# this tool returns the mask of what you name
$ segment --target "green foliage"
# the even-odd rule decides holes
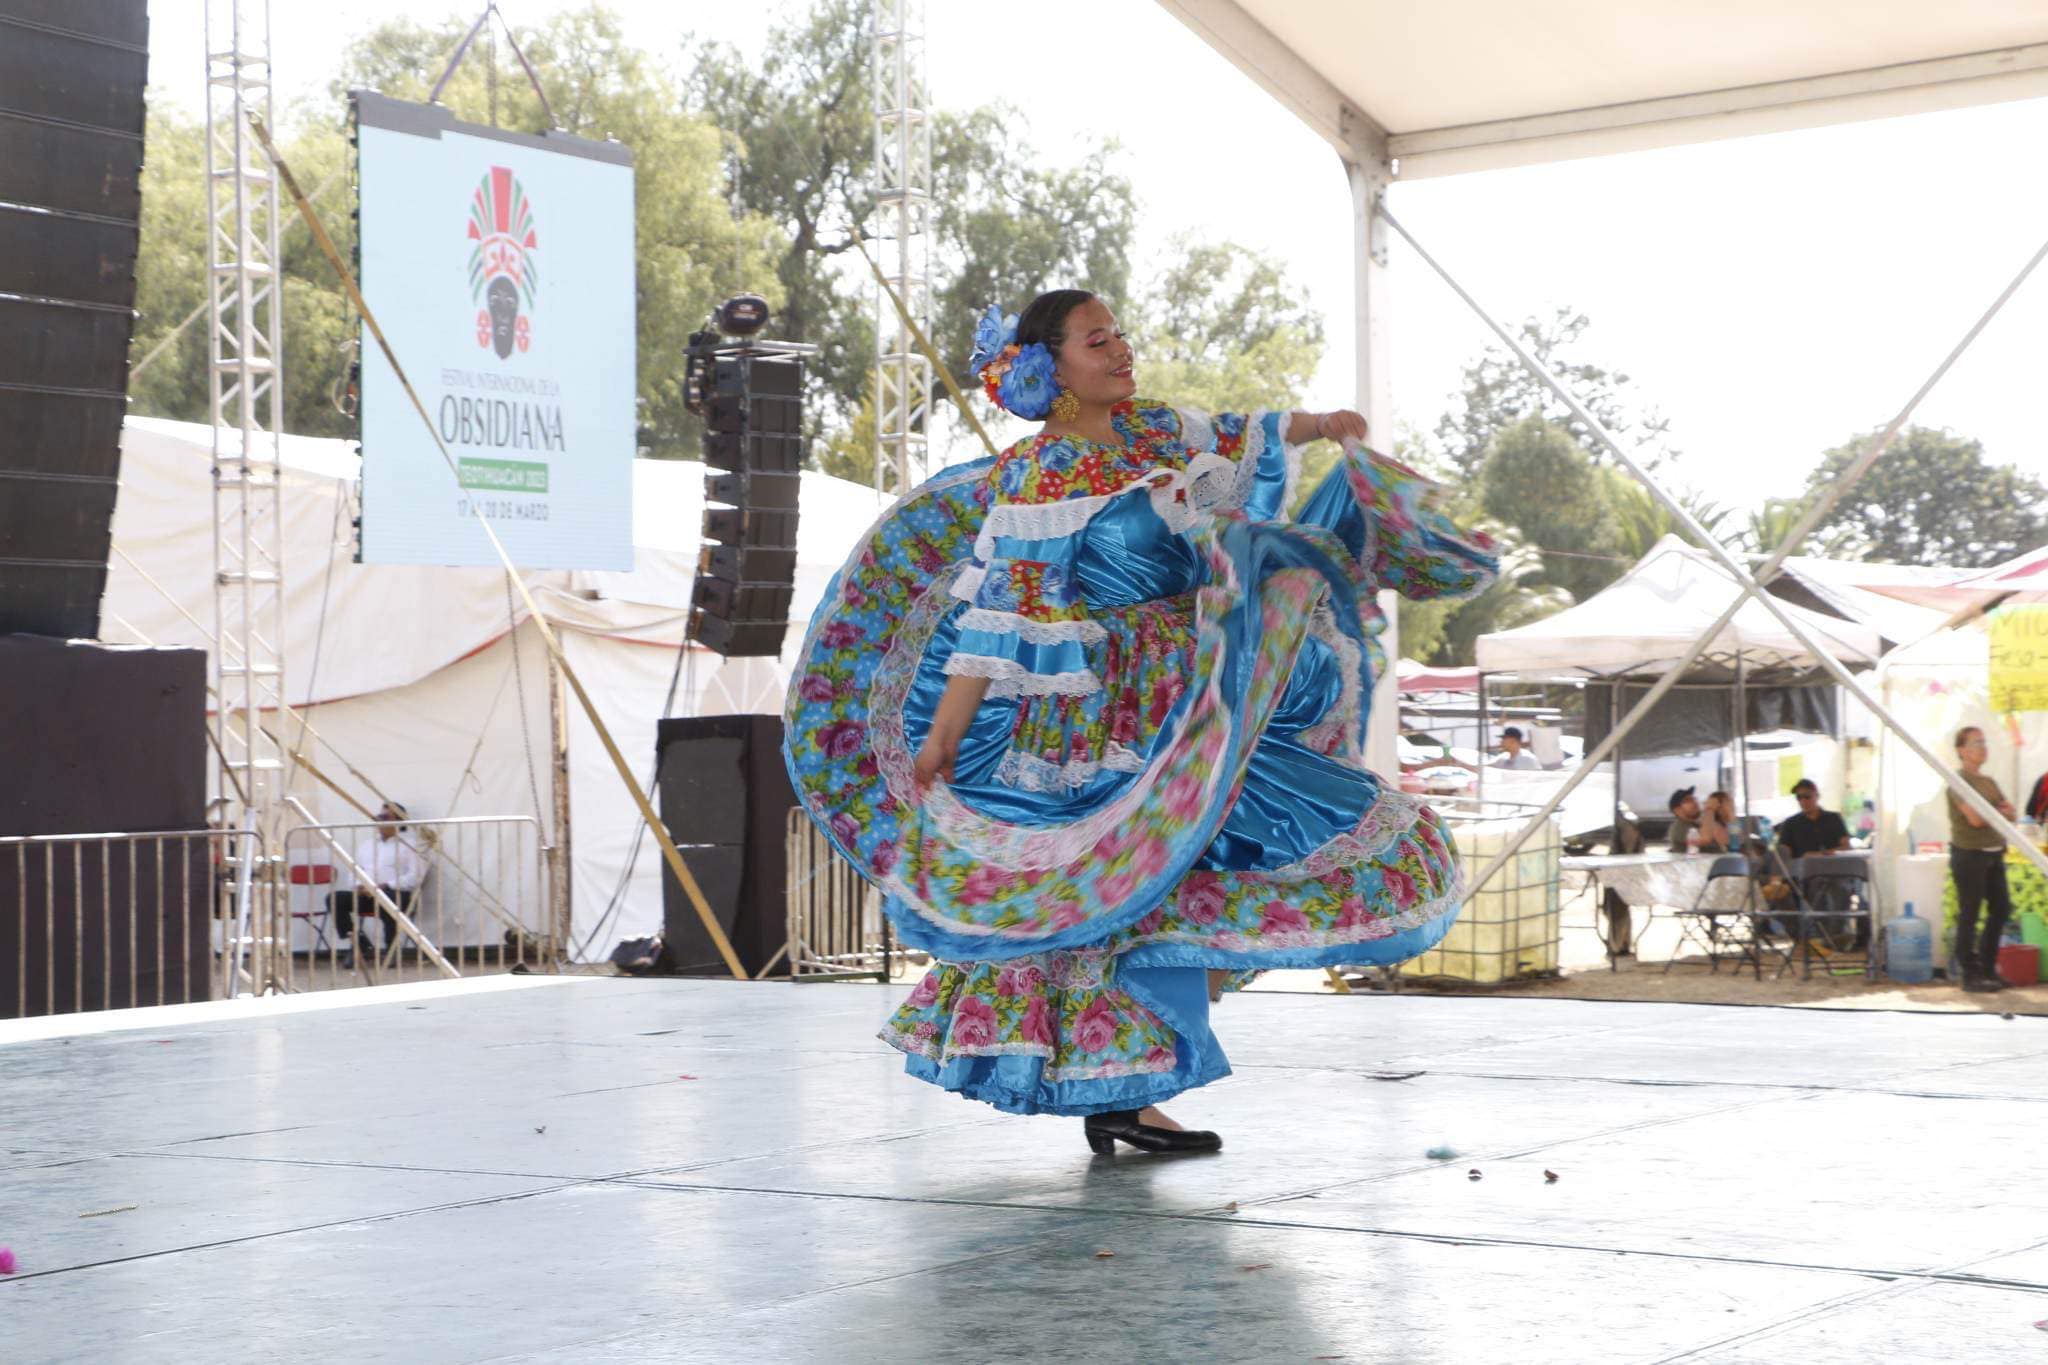
[[[1629,563],[1639,561],[1665,536],[1675,536],[1693,545],[1704,543],[1681,523],[1678,517],[1637,480],[1613,468],[1602,468],[1603,495],[1610,519],[1609,535],[1617,555]],[[1679,493],[1679,500],[1686,510],[1710,535],[1726,540],[1721,528],[1730,522],[1731,510],[1695,494]]]
[[[208,305],[207,212],[203,125],[164,99],[149,102],[137,277],[137,318],[132,355],[131,408],[139,414],[202,422],[209,418],[206,309]],[[293,206],[280,205],[280,244],[283,260],[284,423],[287,430],[316,435],[344,435],[350,427],[333,404],[333,383],[347,368],[352,334],[341,292]],[[351,223],[342,211],[341,137],[331,129],[303,123],[282,137],[282,150],[305,188],[327,212],[323,219],[344,253],[352,248]]]
[[[207,299],[207,212],[203,128],[155,91],[146,103],[145,161],[141,178],[140,240],[137,263],[136,323],[130,353],[132,365],[149,360],[130,376],[130,405],[135,414],[204,422],[209,414],[205,317],[179,328]]]
[[[1501,431],[1490,445],[1480,471],[1483,509],[1492,518],[1516,529],[1540,556],[1540,568],[1528,584],[1557,586],[1579,601],[1612,582],[1623,570],[1602,472],[1564,429],[1532,414]]]
[[[974,382],[963,371],[977,317],[992,302],[1020,310],[1033,296],[1050,288],[1079,287],[1101,294],[1129,328],[1133,324],[1128,258],[1137,212],[1133,187],[1117,166],[1117,144],[1108,140],[1072,166],[1044,166],[1026,138],[1022,114],[999,104],[960,115],[940,113],[934,129],[934,198],[943,207],[935,221],[934,345],[966,388]]]
[[[2015,466],[1994,466],[1985,461],[1981,443],[1947,431],[1914,426],[1905,429],[1820,526],[1821,533],[1838,539],[1839,552],[1864,560],[1909,564],[1987,567],[2042,545],[2048,538],[2048,487]],[[1868,434],[1827,451],[1807,482],[1809,498],[1834,485],[1872,439]]]
[[[850,257],[858,228],[868,222],[872,206],[869,184],[874,152],[874,111],[870,93],[869,6],[857,0],[819,0],[802,11],[785,11],[769,29],[758,54],[744,54],[727,44],[701,42],[685,53],[690,66],[682,88],[686,107],[726,136],[726,178],[736,210],[775,225],[783,237],[780,253],[747,277],[746,286],[768,294],[764,281],[774,281],[775,337],[822,347],[811,367],[813,429],[856,408],[873,363],[872,284],[857,256]]]
[[[1167,266],[1141,297],[1133,337],[1142,392],[1215,413],[1299,407],[1323,355],[1323,321],[1286,277],[1284,267],[1272,257],[1230,242],[1208,243],[1184,236],[1175,243]]]
[[[1477,476],[1496,437],[1510,426],[1533,415],[1563,428],[1582,449],[1593,450],[1592,433],[1504,346],[1493,346],[1465,367],[1459,404],[1441,417],[1434,434],[1438,454],[1451,470],[1467,478]],[[1646,463],[1653,468],[1665,457],[1663,442],[1669,423],[1653,411],[1638,413],[1630,402],[1628,375],[1565,357],[1591,325],[1588,316],[1562,306],[1549,319],[1528,318],[1520,326],[1518,338],[1624,446],[1642,449]]]
[[[812,465],[823,472],[855,483],[871,484],[875,476],[877,431],[873,394],[871,385],[844,426],[830,432],[825,439],[812,445]]]

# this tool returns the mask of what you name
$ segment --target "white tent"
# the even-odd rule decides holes
[[[2040,547],[1985,570],[1952,572],[1942,581],[1871,585],[1870,591],[1923,607],[1949,613],[1974,608],[1988,608],[2003,603],[2039,603],[2048,600],[2048,546]]]
[[[1481,636],[1475,650],[1481,673],[1559,680],[1660,676],[1715,622],[1742,590],[1706,553],[1668,535],[1614,583],[1576,606],[1525,626]],[[1738,658],[1749,672],[1805,672],[1819,667],[1814,655],[1761,604],[1749,599],[1714,638],[1701,662],[1732,671]],[[1836,658],[1852,668],[1874,665],[1883,647],[1875,629],[1786,604],[1830,649]]]
[[[287,436],[284,440],[287,699],[304,713],[322,743],[307,746],[311,761],[373,807],[351,766],[422,818],[451,815],[533,815],[553,839],[548,674],[544,646],[502,571],[361,565],[351,559],[358,460],[349,441]],[[651,771],[655,723],[662,713],[682,643],[701,523],[704,467],[694,462],[638,461],[635,467],[635,568],[630,572],[534,572],[526,578],[616,741],[643,778]],[[102,633],[107,640],[206,647],[213,629],[210,429],[201,425],[133,417],[127,422]],[[638,818],[629,794],[580,711],[571,702],[567,739],[573,943],[601,956],[618,938],[652,932],[661,920],[659,857],[649,842],[628,878],[626,870]],[[690,650],[671,714],[777,713],[803,629],[829,578],[879,511],[874,490],[816,473],[803,474],[793,625],[780,660],[728,660]],[[290,789],[326,822],[346,823],[361,818],[309,774],[298,772]]]

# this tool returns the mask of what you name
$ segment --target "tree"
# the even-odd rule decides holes
[[[1678,517],[1637,480],[1617,470],[1603,467],[1600,472],[1610,523],[1610,539],[1616,553],[1628,563],[1639,562],[1663,538],[1674,535],[1690,544],[1701,545],[1701,539],[1687,530]],[[1731,510],[1689,493],[1681,493],[1678,501],[1710,535],[1720,536],[1719,528],[1728,522]]]
[[[805,11],[776,20],[756,55],[744,54],[728,44],[706,42],[691,48],[683,92],[687,107],[724,133],[729,190],[736,210],[776,224],[785,239],[780,253],[769,265],[781,299],[772,333],[777,339],[819,345],[822,353],[809,368],[812,401],[807,415],[814,433],[829,416],[842,420],[858,403],[874,358],[871,289],[863,266],[842,269],[842,260],[870,215],[875,116],[870,92],[869,5],[857,0],[818,0]]]
[[[1563,428],[1573,441],[1589,451],[1595,447],[1591,433],[1506,347],[1494,346],[1465,367],[1459,404],[1441,418],[1434,433],[1438,454],[1453,471],[1467,478],[1477,476],[1495,437],[1508,426],[1534,415]],[[1669,454],[1662,446],[1670,423],[1653,411],[1638,413],[1630,400],[1628,375],[1585,361],[1568,361],[1562,353],[1574,347],[1591,324],[1587,315],[1562,306],[1549,319],[1527,318],[1519,328],[1519,339],[1614,436],[1646,449],[1646,462],[1653,468]]]
[[[1137,318],[1124,324],[1132,330],[1141,391],[1150,396],[1214,412],[1298,407],[1325,350],[1323,320],[1286,277],[1284,268],[1275,258],[1230,242],[1211,243],[1184,236],[1175,242],[1167,265],[1137,301]]]
[[[1864,560],[1909,564],[1987,567],[2042,545],[2048,538],[2048,487],[2014,466],[1988,464],[1980,442],[1945,431],[1915,426],[1906,429],[1820,525],[1821,533],[1839,537],[1839,552]],[[1826,452],[1808,480],[1809,498],[1835,485],[1873,437],[1867,434]]]
[[[1490,517],[1515,528],[1541,557],[1540,570],[1531,582],[1558,586],[1580,601],[1613,581],[1625,567],[1610,511],[1608,480],[1565,429],[1533,414],[1502,430],[1490,445],[1480,471],[1483,509]]]
[[[208,304],[207,213],[203,125],[166,99],[149,101],[137,271],[137,317],[132,351],[131,406],[139,414],[202,422],[209,419],[206,308]],[[279,203],[283,290],[284,426],[289,432],[342,436],[352,428],[333,403],[335,383],[345,373],[352,354],[353,326],[339,285],[291,202]],[[310,120],[297,120],[279,134],[283,152],[345,256],[353,250],[353,223],[342,207],[344,143],[338,131]]]
[[[938,353],[968,388],[973,380],[961,373],[978,316],[993,302],[1018,310],[1035,295],[1051,288],[1078,287],[1103,295],[1127,327],[1135,326],[1128,260],[1137,211],[1133,186],[1117,166],[1118,147],[1109,140],[1069,168],[1042,166],[1021,113],[1001,105],[937,117],[934,141],[934,195],[942,210],[937,214],[933,330]]]

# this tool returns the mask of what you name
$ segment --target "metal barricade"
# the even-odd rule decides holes
[[[790,810],[786,827],[788,940],[785,948],[793,981],[866,980],[889,981],[895,952],[889,923],[882,911],[880,893],[838,851],[803,808]]]
[[[312,990],[555,967],[562,957],[551,921],[542,832],[537,821],[527,816],[410,819],[389,836],[414,856],[409,861],[379,847],[386,828],[376,823],[301,824],[285,831],[278,869],[288,927],[287,989]],[[389,872],[402,861],[414,862],[417,884],[378,886],[372,880],[380,866]]]
[[[256,836],[252,832],[208,830],[137,834],[117,833],[0,837],[0,1018],[203,1001],[247,988],[249,933],[237,929],[236,883],[242,871],[260,865]]]

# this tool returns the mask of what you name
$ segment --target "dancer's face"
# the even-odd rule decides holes
[[[1063,342],[1056,357],[1056,378],[1086,406],[1109,407],[1134,395],[1133,351],[1119,329],[1114,315],[1100,299],[1092,299],[1074,308],[1065,319]]]

